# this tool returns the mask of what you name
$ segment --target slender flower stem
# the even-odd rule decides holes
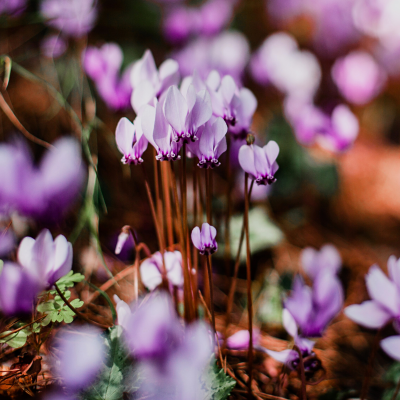
[[[183,232],[185,240],[186,242],[188,226],[187,225],[187,187],[186,166],[186,157],[187,159],[186,152],[186,144],[184,141],[182,152],[182,167],[181,171],[182,177],[182,190],[181,197],[182,203],[183,225]]]
[[[205,171],[206,173],[206,205],[207,221],[211,226],[212,224],[212,179],[211,170],[207,168]]]
[[[193,220],[194,218],[193,225],[198,227],[198,189],[197,191],[198,185],[198,170],[195,166],[193,169]],[[197,311],[198,278],[198,252],[196,248],[192,245],[193,253],[193,265],[196,275],[193,281],[193,289],[195,294],[196,304],[195,306]]]
[[[207,256],[206,255],[207,265],[208,277],[209,281],[210,293],[210,309],[212,320],[212,326],[214,330],[214,332],[216,332],[215,319],[214,307],[213,288],[212,276],[211,259],[211,255]]]
[[[226,202],[227,206],[225,216],[225,233],[224,237],[225,243],[224,252],[225,270],[227,278],[227,290],[229,287],[231,263],[230,256],[231,251],[230,244],[230,219],[232,204],[231,200],[232,182],[232,173],[230,156],[231,140],[231,135],[227,135],[227,149],[226,153],[225,153],[227,157],[226,162],[226,177],[227,181]]]
[[[182,264],[184,279],[184,304],[185,320],[189,322],[193,320],[194,316],[192,309],[193,303],[192,305],[190,299],[191,293],[191,288],[189,272],[188,267],[188,263],[186,251],[185,241],[183,233],[182,219],[181,210],[179,206],[178,192],[177,189],[176,178],[174,170],[173,165],[171,165],[170,171],[174,197],[176,214],[178,221],[177,225],[178,225],[180,244],[182,255]]]
[[[240,264],[240,258],[243,242],[245,231],[245,220],[243,219],[242,227],[239,242],[239,244],[236,256],[234,270],[234,274],[231,281],[230,292],[229,290],[227,305],[226,316],[226,320],[225,324],[227,329],[229,325],[230,321],[230,316],[233,304],[233,300],[236,288],[237,278],[239,268]],[[250,185],[248,196],[249,196],[249,201],[250,203],[251,194],[253,189],[254,181],[252,181]]]
[[[248,175],[246,172],[245,177],[245,206],[244,217],[245,223],[246,245],[246,259],[247,281],[248,324],[249,338],[248,363],[248,376],[249,374],[248,389],[249,397],[252,398],[252,380],[253,370],[252,372],[253,364],[253,323],[252,319],[253,319],[251,284],[251,266],[250,251],[249,228],[249,200],[248,179]]]
[[[165,247],[165,243],[164,238],[165,238],[164,231],[164,222],[163,209],[163,205],[160,188],[160,179],[161,175],[160,166],[160,162],[158,162],[154,155],[154,182],[156,198],[156,205],[157,217],[163,240],[164,244],[164,248]],[[155,148],[154,151],[155,153]]]
[[[172,216],[171,200],[170,193],[170,181],[168,171],[168,163],[164,162],[161,163],[162,177],[162,183],[164,194],[164,198],[166,214],[167,233],[168,243],[168,247],[172,247],[174,243]]]
[[[304,366],[304,362],[302,354],[300,349],[296,346],[294,346],[294,350],[298,353],[299,357],[299,359],[300,375],[302,384],[301,389],[301,396],[302,400],[307,400],[306,385],[305,371]]]
[[[12,331],[7,333],[8,334],[2,335],[0,333],[0,339],[2,340],[7,337],[24,329],[32,325],[37,322],[39,322],[45,318],[47,316],[43,316],[23,326]]]
[[[376,354],[379,347],[380,337],[382,327],[381,329],[379,329],[375,336],[372,349],[368,360],[368,364],[366,372],[361,391],[360,400],[365,400],[367,396],[370,383],[372,377],[373,363]]]

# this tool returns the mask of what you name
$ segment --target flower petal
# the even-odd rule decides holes
[[[392,336],[381,340],[380,344],[383,350],[392,358],[398,361],[400,361],[400,336]]]
[[[116,138],[116,143],[119,150],[123,155],[128,155],[131,153],[133,145],[135,133],[135,128],[134,124],[125,117],[122,117],[118,123],[115,134]]]
[[[168,90],[166,96],[164,107],[164,113],[167,120],[177,133],[183,133],[185,129],[185,125],[186,117],[188,113],[188,106],[185,99],[176,86],[171,86]]]
[[[242,169],[246,172],[255,177],[257,176],[257,172],[255,168],[254,161],[254,151],[252,147],[253,146],[244,145],[240,148],[238,156],[239,162],[239,163]]]
[[[344,309],[344,314],[353,321],[362,326],[373,329],[378,329],[385,325],[391,318],[390,313],[381,307],[377,302],[373,301],[366,301],[361,304],[353,305],[349,306]]]
[[[201,250],[202,245],[201,240],[200,228],[196,226],[192,231],[191,236],[192,242],[195,247],[200,250]]]

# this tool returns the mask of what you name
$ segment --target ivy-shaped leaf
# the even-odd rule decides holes
[[[5,343],[9,345],[9,346],[13,348],[17,348],[22,347],[26,343],[28,335],[31,334],[26,330],[24,329],[8,336],[3,339],[0,336],[0,343]],[[3,337],[11,332],[12,331],[4,331],[6,332],[2,332],[1,336],[3,336]]]

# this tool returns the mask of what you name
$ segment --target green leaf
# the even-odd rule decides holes
[[[70,271],[68,274],[59,279],[56,283],[59,289],[63,292],[64,292],[66,288],[73,287],[75,284],[84,280],[84,275]],[[52,294],[55,294],[56,292],[57,291],[53,290],[49,292]]]
[[[236,384],[235,380],[225,374],[224,370],[219,368],[216,363],[215,357],[212,356],[209,367],[203,377],[203,386],[206,392],[206,398],[216,400],[225,400],[229,395]]]
[[[138,380],[133,375],[133,367],[127,351],[121,338],[122,330],[121,326],[115,326],[107,330],[105,337],[105,342],[108,353],[108,358],[100,377],[89,389],[82,393],[81,398],[85,400],[122,400],[124,392],[134,393],[138,388]]]
[[[10,347],[14,348],[18,348],[23,346],[26,342],[29,334],[24,328],[23,330],[16,332],[16,333],[6,337],[2,340],[0,336],[0,343],[7,343]],[[6,331],[1,334],[3,337],[12,331]]]
[[[395,390],[395,388],[397,384],[400,379],[400,363],[398,362],[394,362],[388,370],[385,375],[385,380],[388,382],[392,383],[392,387],[385,390],[384,394],[383,392],[382,400],[391,400],[393,397]],[[400,399],[400,395],[399,393],[396,399],[396,400]]]

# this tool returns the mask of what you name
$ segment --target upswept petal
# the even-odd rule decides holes
[[[255,168],[258,174],[260,174],[264,176],[270,173],[270,165],[267,159],[267,155],[264,151],[264,149],[256,145],[253,145],[254,151],[254,162]]]
[[[253,145],[249,146],[248,145],[244,145],[240,148],[238,156],[239,163],[242,169],[246,172],[255,177],[257,176],[257,172],[255,168],[254,159],[254,154]]]
[[[199,140],[199,150],[201,154],[207,157],[211,157],[213,154],[213,149],[214,139],[212,129],[209,122],[204,127],[201,136]]]
[[[393,316],[398,316],[400,312],[399,307],[400,304],[398,291],[396,285],[391,281],[389,279],[377,265],[371,266],[367,275],[366,276],[366,284],[370,297],[377,302],[387,309]]]
[[[211,236],[210,226],[208,223],[204,223],[202,224],[201,235],[201,240],[203,245],[209,244]]]
[[[186,99],[186,100],[188,107],[189,112],[191,112],[196,102],[196,96],[197,94],[195,88],[193,84],[191,84],[187,89],[186,93],[184,94],[182,93]]]
[[[220,86],[221,82],[220,74],[216,70],[212,70],[209,74],[207,78],[206,83],[209,88],[214,91],[217,91]]]
[[[400,361],[400,336],[392,336],[381,340],[380,344],[383,350],[392,358],[398,361]]]
[[[305,273],[312,279],[314,279],[318,273],[321,266],[319,264],[318,266],[317,257],[318,251],[310,247],[307,247],[302,250],[300,258],[302,267]]]
[[[279,148],[278,144],[274,141],[270,140],[267,145],[263,146],[265,147],[263,148],[268,159],[269,165],[272,166],[272,165],[276,160],[279,154]]]
[[[334,246],[330,244],[327,244],[320,248],[320,257],[321,263],[325,263],[322,267],[328,270],[328,268],[331,273],[337,273],[339,270],[342,264],[342,260],[340,255],[338,251]]]
[[[156,105],[155,122],[154,127],[153,138],[158,147],[164,152],[168,152],[170,148],[170,143],[171,139],[170,137],[171,131],[167,121],[164,115],[161,103],[157,102]]]
[[[155,142],[153,137],[154,133],[154,128],[156,115],[156,111],[155,107],[149,105],[145,105],[141,110],[139,115],[140,117],[141,125],[143,133],[147,140],[157,149],[158,147]]]
[[[226,137],[223,137],[223,138],[219,143],[215,151],[215,158],[218,159],[226,150],[227,152],[227,142]]]
[[[377,329],[383,327],[392,317],[390,313],[376,302],[372,300],[366,301],[358,305],[353,305],[349,306],[344,309],[344,314],[353,321],[362,326],[373,329]]]
[[[73,253],[72,248],[72,244],[68,242],[66,238],[62,235],[60,235],[54,240],[55,250],[55,262],[54,266],[53,275],[49,284],[52,284],[65,275],[72,269]]]
[[[287,349],[282,351],[276,351],[265,349],[263,350],[271,357],[277,361],[283,363],[283,364],[287,364],[289,363],[298,357],[298,353],[294,350]]]
[[[218,144],[226,135],[228,129],[225,121],[220,117],[218,117],[212,125],[212,129],[214,137],[215,144]]]
[[[140,274],[143,285],[147,287],[151,291],[153,290],[162,283],[162,277],[160,271],[151,259],[146,259],[148,260],[143,261],[140,267]]]
[[[258,103],[256,98],[252,92],[248,89],[247,88],[244,88],[240,89],[240,95],[239,97],[241,102],[240,117],[247,120],[251,120],[257,108]]]
[[[150,103],[156,96],[156,91],[152,83],[148,80],[143,80],[145,81],[140,82],[137,87],[133,91],[131,97],[131,103],[132,107],[136,113],[136,114],[140,113],[141,108],[145,105]]]
[[[198,127],[204,124],[211,118],[212,114],[212,108],[210,96],[207,90],[204,90],[199,92],[196,96],[196,100],[194,105],[191,111],[190,116],[189,128],[195,131],[199,128]]]
[[[128,304],[122,300],[115,294],[113,297],[115,302],[116,302],[116,308],[118,320],[118,325],[123,326],[121,327],[125,328],[127,322],[132,312]]]
[[[171,59],[167,59],[160,65],[159,70],[159,77],[161,85],[159,89],[159,93],[158,94],[173,85],[178,85],[180,77],[179,70],[179,65],[176,61]]]
[[[399,291],[400,289],[400,258],[399,260],[393,255],[389,257],[387,264],[390,278],[396,285],[398,289]]]
[[[210,234],[211,240],[215,240],[217,233],[217,231],[215,227],[211,225],[210,226]]]
[[[118,123],[116,129],[116,143],[119,150],[122,154],[127,155],[131,153],[133,145],[135,134],[135,127],[126,117],[122,117]]]
[[[156,83],[157,77],[157,70],[155,62],[151,51],[150,50],[146,50],[142,58],[142,62],[140,72],[140,80],[149,80],[152,84]]]
[[[175,286],[181,287],[183,285],[184,281],[182,269],[182,257],[180,252],[175,251],[173,252],[165,252],[164,257],[167,273],[167,277],[170,282]]]
[[[219,89],[223,97],[226,106],[228,106],[231,102],[237,88],[236,85],[235,81],[233,79],[230,75],[227,75],[222,78],[220,89]]]
[[[298,328],[295,320],[289,311],[285,308],[284,307],[282,314],[282,318],[283,326],[285,329],[289,334],[291,336],[295,339],[298,335]]]
[[[18,261],[23,268],[27,270],[29,270],[32,266],[31,262],[33,255],[33,249],[35,242],[35,240],[31,237],[25,237],[21,242],[18,249]]]
[[[39,277],[42,278],[46,276],[51,271],[54,261],[54,245],[52,236],[49,230],[43,229],[37,237],[33,249],[32,267],[36,269],[34,273]]]
[[[185,125],[186,117],[188,113],[188,106],[185,99],[176,86],[172,86],[168,89],[164,105],[164,113],[166,118],[170,124],[178,134],[183,133],[185,129]]]

